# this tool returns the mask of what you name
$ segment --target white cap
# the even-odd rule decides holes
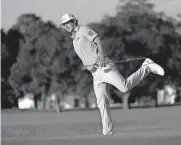
[[[61,22],[62,24],[67,22],[71,20],[76,20],[76,17],[72,14],[64,14],[61,19]]]

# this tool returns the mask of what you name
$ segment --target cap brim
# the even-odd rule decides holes
[[[67,20],[69,21],[64,21],[60,24],[62,24],[66,23],[72,20]]]

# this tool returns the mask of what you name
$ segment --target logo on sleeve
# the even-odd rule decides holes
[[[91,35],[95,34],[91,31],[88,32],[89,36],[93,36]]]

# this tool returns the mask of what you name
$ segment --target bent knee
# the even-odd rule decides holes
[[[122,93],[127,93],[130,89],[127,87],[123,87],[121,90]]]
[[[97,106],[98,108],[102,108],[104,106],[105,107],[109,107],[110,106],[109,101],[107,98],[102,98],[98,100],[97,101]]]

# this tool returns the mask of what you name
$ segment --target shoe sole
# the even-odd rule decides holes
[[[154,62],[149,62],[145,64],[142,66],[147,65],[151,72],[155,74],[157,74],[161,76],[164,76],[165,72],[163,68],[159,65]],[[161,71],[158,71],[163,73],[154,72],[150,69],[149,64],[153,64],[157,66],[156,67]]]

